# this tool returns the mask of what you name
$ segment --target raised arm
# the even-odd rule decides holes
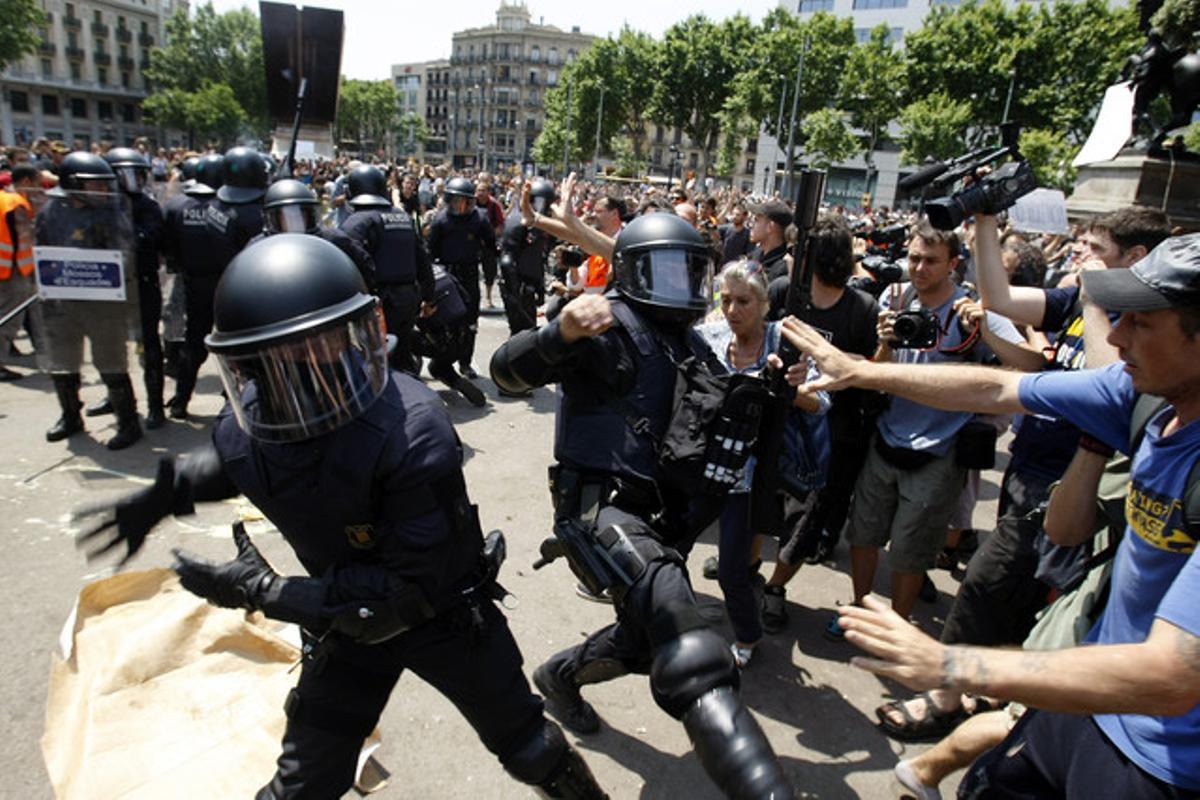
[[[584,224],[574,213],[572,201],[576,177],[572,172],[562,184],[559,202],[552,207],[553,216],[541,215],[534,211],[530,199],[530,184],[526,183],[522,188],[521,201],[522,222],[528,227],[534,227],[562,240],[576,245],[589,254],[598,255],[607,260],[612,261],[615,239],[600,232]]]
[[[997,221],[994,216],[976,215],[974,252],[979,293],[984,308],[995,311],[1016,323],[1040,327],[1046,311],[1045,293],[1038,287],[1011,287],[1002,263]]]

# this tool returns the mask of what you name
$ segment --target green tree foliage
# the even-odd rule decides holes
[[[848,160],[862,149],[861,143],[851,130],[844,112],[830,108],[823,108],[809,114],[804,118],[802,129],[806,159],[817,169],[827,170],[832,164]]]
[[[388,80],[371,81],[348,79],[343,76],[340,87],[338,112],[335,124],[335,135],[338,141],[354,141],[365,149],[368,144],[377,147],[383,146],[395,129],[398,117],[398,100],[395,86]]]
[[[905,65],[903,55],[890,40],[890,30],[885,23],[872,29],[869,39],[853,48],[846,61],[839,88],[839,107],[849,113],[851,123],[865,134],[863,140],[865,157],[869,166],[874,167],[873,153],[880,140],[886,133],[888,124],[898,116],[902,106],[902,90],[905,78]]]
[[[1043,129],[1027,129],[1022,131],[1019,144],[1022,155],[1030,162],[1039,186],[1049,188],[1056,188],[1068,193],[1075,183],[1076,171],[1071,162],[1080,149],[1079,145],[1073,144],[1063,132]]]
[[[1166,0],[1152,18],[1153,27],[1164,33],[1164,37],[1170,42],[1185,46],[1194,46],[1200,27],[1200,0]]]
[[[233,143],[246,120],[246,113],[231,89],[226,83],[204,83],[195,92],[178,89],[165,89],[157,91],[144,101],[143,110],[147,117],[155,123],[185,131],[189,137],[189,144],[193,148],[200,144],[209,144],[220,150]]]
[[[546,117],[544,127],[535,142],[533,149],[534,158],[539,162],[557,165],[562,161],[565,143],[569,139],[570,143],[569,160],[573,163],[580,163],[585,157],[581,142],[583,142],[573,101],[570,105],[571,109],[568,119],[568,98],[573,99],[574,86],[572,77],[576,62],[565,69],[560,77],[559,85],[545,94]]]
[[[0,0],[0,71],[31,53],[35,52],[40,39],[37,28],[45,24],[46,18],[37,0]]]
[[[167,22],[164,46],[151,50],[151,63],[145,74],[157,89],[150,97],[166,91],[198,92],[205,84],[223,84],[229,87],[255,135],[265,138],[270,128],[267,106],[265,77],[259,21],[254,13],[244,8],[220,14],[207,2],[196,7],[192,17],[182,7]]]
[[[899,119],[901,154],[901,162],[905,164],[918,164],[928,157],[941,160],[952,158],[962,154],[966,148],[966,131],[974,120],[970,104],[951,99],[944,91],[938,91],[928,96],[912,102],[901,111]]]
[[[681,129],[702,152],[700,178],[707,174],[721,131],[722,113],[737,78],[750,64],[755,28],[747,17],[738,14],[717,24],[702,15],[694,15],[668,28],[659,50],[651,114],[656,121]]]
[[[425,143],[429,137],[429,129],[422,117],[413,113],[408,113],[399,118],[396,125],[395,136],[396,152],[404,154],[412,155],[419,146]]]

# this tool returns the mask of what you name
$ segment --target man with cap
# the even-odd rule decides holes
[[[1089,271],[1082,275],[1083,289],[1098,306],[1121,315],[1108,336],[1121,360],[1097,369],[1023,374],[977,366],[890,364],[856,360],[842,353],[806,324],[788,319],[784,336],[817,361],[823,377],[805,386],[805,391],[853,386],[884,391],[940,408],[991,413],[1036,413],[1067,418],[1106,447],[1127,452],[1132,459],[1126,530],[1115,556],[1109,600],[1085,647],[1039,652],[946,645],[923,634],[872,597],[860,608],[843,607],[840,620],[848,639],[874,656],[855,659],[856,665],[919,690],[937,686],[1022,702],[1031,708],[1002,744],[980,759],[965,778],[963,791],[988,786],[989,796],[1182,797],[1200,793],[1200,558],[1195,554],[1200,533],[1190,489],[1200,448],[1200,234],[1169,238],[1131,268]],[[1080,447],[1068,471],[1098,480],[1107,456]],[[1133,443],[1134,416],[1148,415],[1141,440]]]
[[[762,264],[769,282],[787,273],[788,267],[785,259],[787,248],[786,231],[793,218],[793,211],[782,200],[772,199],[761,203],[749,204],[746,209],[752,214],[749,240],[755,246],[747,257]]]

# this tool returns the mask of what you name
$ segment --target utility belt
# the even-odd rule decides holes
[[[665,546],[652,535],[648,524],[635,531],[627,531],[620,523],[598,528],[598,514],[605,506],[615,506],[643,520],[662,511],[662,504],[656,493],[612,475],[582,472],[559,465],[550,466],[550,486],[555,508],[554,536],[543,541],[535,570],[565,556],[574,574],[594,595],[610,590],[615,602],[620,603],[629,589],[653,561],[671,561],[682,564],[684,559],[674,550]]]
[[[874,438],[875,449],[886,463],[898,469],[909,471],[918,470],[936,461],[940,456],[930,452],[890,446],[884,439],[882,435],[877,432]]]

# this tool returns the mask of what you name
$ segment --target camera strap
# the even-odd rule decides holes
[[[973,325],[961,342],[953,347],[945,348],[940,346],[941,339],[948,335],[952,324],[957,316],[957,312],[953,305],[953,299],[945,321],[941,326],[939,332],[939,345],[937,349],[941,354],[958,356],[965,355],[970,353],[982,338],[981,325],[977,323]],[[913,301],[917,297],[916,289],[910,283],[901,298],[899,311],[908,311]]]

